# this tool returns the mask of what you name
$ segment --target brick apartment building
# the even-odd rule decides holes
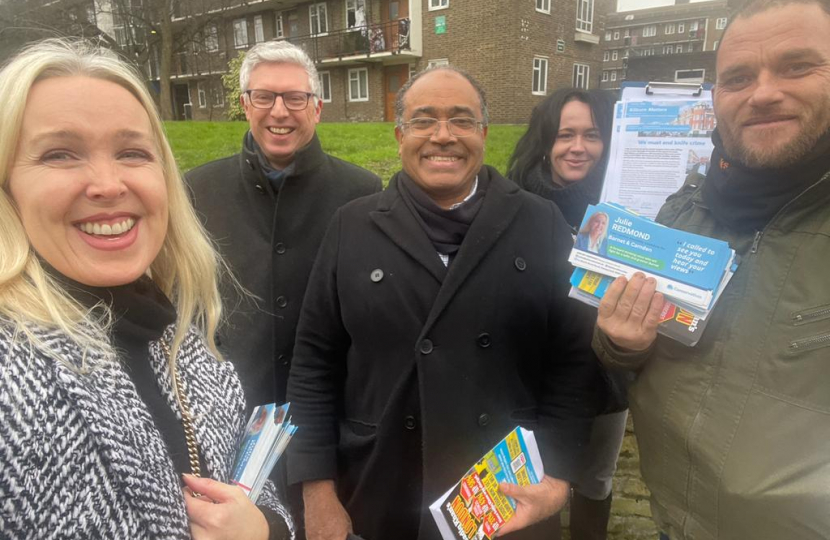
[[[171,81],[177,117],[201,120],[223,118],[226,104],[220,77],[229,60],[258,42],[284,38],[304,48],[317,64],[324,103],[324,121],[391,121],[394,116],[394,97],[399,87],[414,73],[433,64],[450,63],[464,69],[481,81],[489,96],[492,121],[502,123],[526,123],[533,106],[560,85],[598,87],[600,74],[600,30],[611,0],[332,0],[318,1],[257,0],[223,11],[222,20],[205,28],[202,42],[187,52],[178,55]]]
[[[601,89],[618,89],[624,80],[645,80],[671,82],[713,82],[715,52],[728,20],[728,8],[726,0],[720,0],[690,4],[687,0],[676,0],[675,5],[608,14],[602,36]]]

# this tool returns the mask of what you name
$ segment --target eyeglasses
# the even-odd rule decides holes
[[[426,117],[422,118],[416,118],[402,124],[402,126],[412,136],[425,138],[430,137],[439,131],[439,124],[446,123],[450,134],[458,138],[471,136],[477,133],[480,127],[483,123],[472,118],[466,117],[456,117],[445,120],[440,120],[433,118]]]
[[[309,99],[315,94],[308,92],[297,91],[279,92],[275,92],[264,90],[253,89],[245,92],[248,96],[249,100],[253,107],[261,109],[269,109],[273,107],[277,97],[282,97],[286,109],[293,111],[300,111],[306,109]]]

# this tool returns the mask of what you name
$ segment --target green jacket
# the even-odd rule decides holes
[[[703,177],[691,178],[683,189],[669,199],[656,219],[668,226],[728,241],[740,256],[740,266],[712,314],[701,340],[693,349],[659,335],[652,349],[644,354],[623,353],[598,332],[594,338],[595,351],[606,365],[639,370],[629,395],[641,456],[641,470],[652,495],[652,509],[657,525],[673,539],[793,540],[830,538],[830,269],[830,172],[783,208],[761,232],[740,234],[715,221],[700,195]]]

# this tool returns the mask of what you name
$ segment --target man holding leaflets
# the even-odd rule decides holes
[[[621,277],[610,287],[600,305],[594,346],[605,364],[639,371],[629,396],[639,442],[643,474],[652,494],[653,515],[667,539],[817,539],[830,537],[830,285],[826,275],[830,257],[830,39],[830,4],[825,0],[751,0],[735,14],[722,39],[718,54],[714,105],[718,126],[713,138],[715,147],[708,176],[693,175],[682,189],[668,200],[656,219],[664,225],[727,241],[741,258],[740,266],[714,309],[699,343],[692,349],[655,333],[663,300],[652,281],[637,275],[628,283]]]
[[[573,245],[567,224],[554,204],[525,192],[483,163],[488,111],[483,90],[469,75],[444,65],[415,75],[398,93],[396,134],[403,170],[394,176],[387,191],[350,203],[335,214],[314,267],[301,314],[288,389],[295,424],[301,426],[289,449],[289,481],[303,484],[308,540],[342,540],[349,531],[369,540],[441,539],[428,507],[455,485],[472,465],[518,425],[534,431],[546,474],[539,483],[525,486],[503,484],[501,490],[518,502],[514,516],[499,529],[499,535],[523,529],[509,538],[541,539],[549,537],[551,521],[536,523],[562,509],[601,397],[598,366],[590,348],[590,309],[567,299],[571,269],[566,259]]]

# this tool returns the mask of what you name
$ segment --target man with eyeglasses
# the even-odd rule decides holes
[[[256,45],[247,52],[240,71],[241,102],[251,129],[244,135],[241,153],[197,167],[187,175],[196,209],[239,283],[256,298],[242,294],[228,282],[223,295],[229,314],[227,325],[219,329],[220,348],[236,366],[245,389],[248,406],[271,402],[284,402],[296,326],[309,272],[326,227],[336,209],[350,200],[381,190],[380,178],[368,171],[330,156],[323,151],[315,132],[322,108],[315,65],[302,50],[288,42],[267,42]]]
[[[468,75],[446,65],[417,74],[400,89],[396,104],[396,133],[403,170],[392,177],[387,191],[348,204],[336,213],[314,266],[300,320],[288,390],[295,422],[301,426],[289,448],[288,482],[303,484],[308,540],[343,540],[350,531],[370,540],[439,540],[441,536],[427,508],[456,483],[474,462],[519,424],[535,431],[547,474],[539,484],[522,488],[510,485],[503,490],[518,501],[517,514],[501,530],[515,540],[548,538],[555,523],[540,521],[562,508],[601,396],[598,365],[590,350],[591,311],[567,300],[571,268],[566,259],[573,243],[567,225],[554,204],[523,191],[483,163],[487,124],[487,107],[483,89]]]

